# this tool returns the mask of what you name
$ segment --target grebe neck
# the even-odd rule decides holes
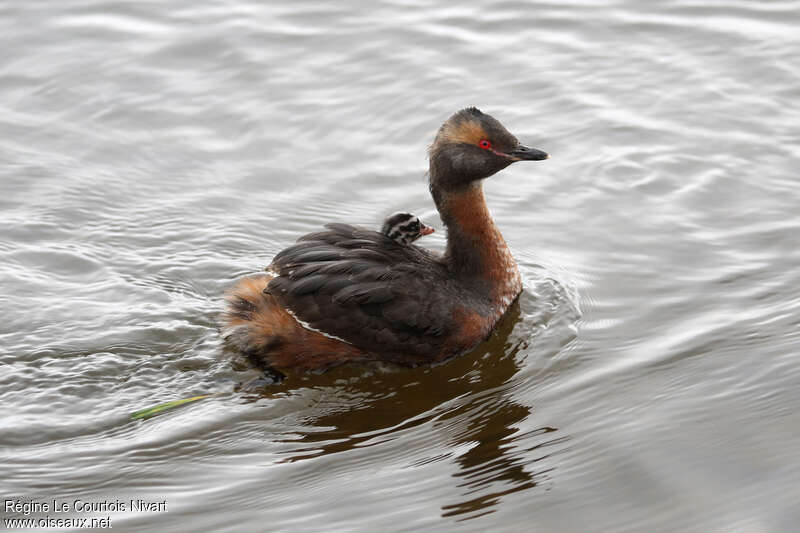
[[[503,292],[514,291],[518,293],[521,288],[521,281],[517,265],[503,237],[492,218],[485,201],[481,181],[476,181],[457,191],[432,191],[436,205],[447,230],[447,247],[445,259],[453,276],[462,279],[472,279],[477,278],[487,282],[493,287],[498,288],[503,287]]]

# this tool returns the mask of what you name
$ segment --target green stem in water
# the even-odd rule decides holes
[[[214,396],[214,394],[207,394],[163,403],[161,404],[137,411],[131,414],[131,419],[147,419],[160,413],[182,405]]]

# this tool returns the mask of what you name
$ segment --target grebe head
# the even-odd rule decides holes
[[[399,212],[387,217],[380,232],[401,244],[406,245],[412,243],[420,237],[434,232],[433,228],[422,223],[417,216],[410,213]]]
[[[489,177],[514,162],[526,160],[542,160],[550,157],[545,152],[524,146],[497,120],[474,107],[470,107],[455,113],[440,128],[434,141],[429,150],[430,160],[430,182],[432,190],[454,191],[467,186],[471,183]]]

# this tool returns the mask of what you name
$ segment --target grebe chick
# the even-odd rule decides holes
[[[410,244],[423,236],[431,234],[435,231],[432,227],[426,225],[416,216],[410,213],[399,212],[393,214],[386,218],[382,227],[381,233],[401,244]]]
[[[325,231],[302,236],[297,243],[278,253],[264,274],[243,278],[226,294],[227,307],[223,317],[223,336],[239,349],[257,359],[263,366],[278,369],[320,369],[350,361],[383,360],[409,365],[437,362],[466,352],[487,338],[522,289],[522,281],[516,262],[491,217],[484,199],[482,181],[515,162],[547,159],[547,153],[523,146],[498,120],[472,107],[453,114],[440,128],[429,150],[429,189],[448,233],[445,255],[434,254],[414,244],[403,245],[383,234],[343,224],[328,224]]]

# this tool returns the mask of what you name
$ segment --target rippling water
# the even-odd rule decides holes
[[[167,500],[167,512],[68,513],[64,516],[111,517],[112,527],[130,531],[241,530],[794,531],[800,518],[800,416],[800,234],[798,170],[800,166],[800,1],[679,1],[654,4],[629,0],[549,2],[493,1],[476,8],[424,1],[371,3],[143,2],[81,1],[10,2],[0,5],[0,388],[0,498],[45,501]],[[527,289],[489,341],[470,354],[433,368],[343,367],[321,375],[293,376],[278,386],[244,386],[259,374],[220,342],[216,320],[223,290],[236,278],[264,267],[274,253],[327,220],[374,226],[393,210],[417,211],[441,231],[422,241],[439,250],[445,241],[425,184],[426,148],[443,119],[465,105],[476,105],[500,119],[525,142],[552,153],[551,161],[511,167],[485,184],[490,207],[522,266]],[[217,396],[143,421],[130,421],[132,410],[208,392]]]

